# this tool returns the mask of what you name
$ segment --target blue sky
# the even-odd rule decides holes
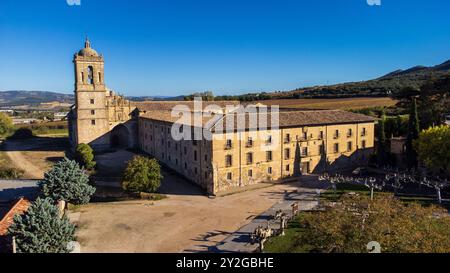
[[[248,92],[287,90],[305,86],[371,79],[396,69],[419,65],[434,65],[450,59],[450,0],[381,0],[381,6],[369,6],[365,0],[126,0],[81,0],[81,6],[69,6],[65,0],[2,0],[0,4],[0,90],[44,90],[73,93],[73,54],[83,46],[85,35],[89,36],[95,49],[104,54],[106,62],[105,79],[109,87],[126,95],[177,95],[200,91],[212,90],[216,94],[236,94]]]

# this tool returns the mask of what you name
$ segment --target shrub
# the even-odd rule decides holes
[[[420,133],[419,138],[414,143],[414,147],[418,154],[420,159],[424,163],[426,167],[437,172],[442,171],[446,172],[450,171],[450,126],[439,126],[437,127],[433,127]]]
[[[43,199],[38,198],[28,209],[23,215],[16,215],[13,222],[8,231],[10,235],[15,237],[17,245],[17,252],[22,253],[67,253],[71,251],[68,247],[68,243],[74,240],[75,227],[66,216],[60,217],[58,208],[52,204],[52,200],[47,198]]]
[[[146,157],[136,156],[129,162],[123,176],[123,189],[134,192],[144,192],[153,193],[157,191],[161,184],[162,177],[159,163],[154,159],[150,159]]]
[[[24,173],[24,171],[20,169],[8,167],[2,167],[4,166],[0,167],[0,179],[18,179],[22,177]]]
[[[75,156],[75,160],[82,166],[89,170],[91,170],[95,167],[96,163],[94,160],[94,154],[93,150],[89,145],[85,144],[80,144],[76,147]]]
[[[4,113],[0,113],[0,135],[2,135],[2,136],[6,134],[13,128],[13,124],[12,120],[8,115]]]
[[[65,158],[65,159],[57,163],[50,172],[45,173],[43,180],[39,182],[39,186],[45,197],[48,197],[55,201],[65,201],[76,205],[81,204],[85,204],[89,202],[91,197],[95,193],[95,188],[89,185],[89,177],[81,167],[74,161]]]

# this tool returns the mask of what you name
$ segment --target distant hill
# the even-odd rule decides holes
[[[436,79],[450,75],[450,60],[438,65],[429,67],[423,66],[417,66],[404,70],[396,70],[376,79],[366,81],[346,83],[326,86],[320,86],[300,88],[291,91],[281,92],[276,92],[268,93],[270,98],[297,98],[342,97],[365,96],[385,96],[394,93],[405,87],[419,87],[430,79]]]
[[[41,91],[23,91],[15,90],[13,91],[0,91],[0,106],[17,106],[24,105],[37,106],[42,103],[55,102],[55,101],[63,103],[73,103],[75,97],[71,94],[63,94],[55,92]]]

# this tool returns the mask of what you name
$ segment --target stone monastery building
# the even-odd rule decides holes
[[[281,109],[262,111],[265,107],[261,104],[249,106],[255,109],[254,113],[242,113],[237,110],[240,102],[203,102],[200,109],[195,107],[196,102],[179,101],[143,102],[131,102],[109,90],[105,85],[104,58],[92,48],[90,42],[86,40],[85,47],[74,55],[75,81],[75,103],[69,115],[70,142],[73,147],[81,143],[89,144],[95,151],[113,148],[134,148],[149,156],[154,157],[162,164],[172,169],[203,188],[208,194],[212,194],[267,181],[288,181],[303,175],[347,168],[366,164],[374,149],[374,119],[363,115],[337,110],[309,110]],[[185,108],[180,113],[185,116],[193,116],[204,115],[193,124],[181,121],[179,116],[173,116],[172,111],[175,106]],[[267,118],[268,127],[248,122],[255,115],[257,119]],[[186,137],[183,139],[173,138],[173,129]],[[209,137],[194,138],[195,131]],[[233,129],[224,131],[230,123],[234,123]],[[245,120],[244,126],[238,125],[239,120]],[[275,120],[280,126],[270,126]]]

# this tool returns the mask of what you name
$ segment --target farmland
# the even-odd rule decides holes
[[[363,97],[359,98],[351,98],[329,99],[291,99],[269,100],[265,100],[260,102],[270,106],[274,105],[278,105],[282,108],[314,109],[321,109],[344,110],[355,110],[367,108],[380,107],[387,107],[394,106],[397,102],[391,98],[385,97]]]

